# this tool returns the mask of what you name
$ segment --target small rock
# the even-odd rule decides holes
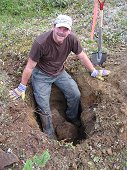
[[[105,154],[106,152],[106,150],[104,149],[102,149],[102,153]]]
[[[4,63],[0,58],[0,65],[4,65]]]
[[[12,153],[12,152],[11,148],[8,148],[7,153]]]
[[[0,150],[0,170],[4,169],[5,167],[19,161],[18,157],[13,153],[8,153],[4,152],[1,148]]]
[[[124,131],[124,127],[121,127],[119,130],[120,133],[123,133]]]
[[[109,148],[107,150],[108,155],[112,156],[113,154],[112,150],[113,149]]]

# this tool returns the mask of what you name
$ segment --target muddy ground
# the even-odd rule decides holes
[[[2,160],[0,161],[1,165],[1,169],[10,169],[19,170],[23,169],[24,164],[28,158],[32,158],[35,154],[39,155],[48,150],[50,155],[50,159],[43,169],[48,170],[109,170],[114,169],[123,170],[127,169],[127,149],[126,145],[127,141],[127,70],[126,72],[127,64],[126,58],[127,54],[127,47],[124,45],[120,45],[113,48],[108,55],[106,63],[104,65],[105,68],[110,70],[111,74],[102,81],[92,78],[86,70],[78,69],[82,67],[74,56],[70,56],[66,64],[66,69],[78,83],[81,94],[81,118],[85,128],[79,129],[64,119],[64,115],[66,108],[66,101],[60,91],[54,86],[52,91],[51,100],[51,105],[53,116],[53,121],[57,136],[57,140],[49,139],[47,137],[42,130],[39,119],[36,113],[36,107],[29,83],[27,91],[27,96],[25,102],[19,100],[15,102],[12,101],[8,98],[3,105],[1,101],[0,112],[1,119],[0,134],[0,148],[6,153],[9,151],[17,156],[11,163],[8,158],[5,162]],[[2,58],[7,59],[5,60],[1,70],[3,77],[1,81],[1,87],[7,84],[11,85],[17,83],[19,81],[19,77],[14,74],[21,62],[15,54],[6,52],[2,54]],[[76,67],[72,69],[73,61],[78,63]],[[13,84],[11,80],[15,80]]]

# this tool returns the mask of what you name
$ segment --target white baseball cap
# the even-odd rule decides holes
[[[54,23],[56,26],[57,27],[65,27],[69,29],[70,31],[72,26],[72,21],[71,17],[70,17],[67,15],[59,15],[56,19]]]

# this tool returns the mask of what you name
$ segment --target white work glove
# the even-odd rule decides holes
[[[110,73],[110,71],[108,70],[103,69],[101,70],[97,70],[95,69],[91,74],[91,76],[100,80],[104,81],[104,78],[102,77],[109,75]]]
[[[21,97],[24,101],[25,97],[26,86],[21,83],[20,83],[18,87],[13,90],[9,91],[9,95],[12,100],[15,100]]]

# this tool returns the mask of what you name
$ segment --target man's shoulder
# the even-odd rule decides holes
[[[47,39],[49,39],[51,37],[52,31],[47,31],[49,32],[45,32],[36,37],[36,42],[40,44],[40,45],[47,41]]]

